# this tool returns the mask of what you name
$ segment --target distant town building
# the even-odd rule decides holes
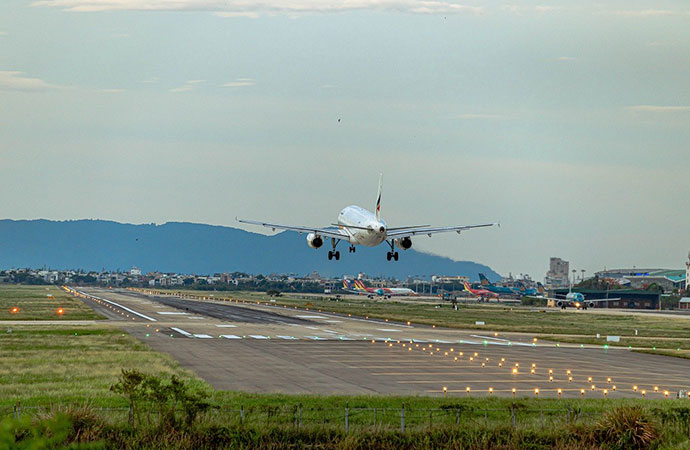
[[[141,269],[140,269],[135,266],[134,266],[130,269],[129,274],[132,276],[141,276],[142,274]]]
[[[688,260],[686,263],[686,270],[685,283],[684,287],[686,290],[690,290],[690,252],[688,252]]]
[[[465,276],[437,276],[432,276],[432,281],[436,283],[443,284],[461,283],[460,284],[470,281],[469,277]]]
[[[679,309],[690,310],[690,297],[684,297],[679,300]]]
[[[569,285],[569,262],[556,257],[550,257],[550,267],[545,278],[545,285],[549,288],[554,288],[565,287]]]

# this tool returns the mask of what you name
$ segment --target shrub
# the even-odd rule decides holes
[[[608,411],[597,424],[594,431],[594,439],[597,444],[605,444],[618,449],[642,449],[649,448],[659,435],[659,430],[658,426],[647,411],[639,406],[624,406]]]

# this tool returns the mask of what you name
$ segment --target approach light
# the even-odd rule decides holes
[[[19,309],[18,307],[14,307],[11,309],[11,313],[14,314],[18,313]]]
[[[57,314],[59,315],[63,315],[64,311],[64,309],[62,308],[58,308],[57,310]]]

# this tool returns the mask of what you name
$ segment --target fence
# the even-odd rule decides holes
[[[472,408],[464,406],[424,409],[409,408],[402,404],[400,408],[349,407],[349,404],[341,408],[306,408],[298,404],[291,405],[243,407],[214,406],[199,417],[204,422],[251,428],[268,428],[273,427],[303,429],[319,428],[341,430],[347,433],[355,431],[396,430],[401,432],[430,430],[442,428],[476,426],[511,426],[515,428],[550,427],[554,428],[573,423],[590,423],[597,420],[603,413],[602,411],[587,411],[569,406],[557,409],[527,409],[514,404],[506,408]],[[18,402],[15,406],[0,407],[0,417],[38,417],[47,415],[54,410],[69,410],[70,406],[23,406]],[[129,407],[110,408],[88,407],[95,413],[110,422],[134,422],[133,412]],[[155,423],[158,409],[150,407],[138,413],[139,422]]]

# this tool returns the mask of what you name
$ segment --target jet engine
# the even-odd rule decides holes
[[[556,306],[562,308],[564,306],[564,302],[560,300],[556,302]]]
[[[307,245],[311,248],[316,249],[320,248],[323,244],[323,240],[320,236],[315,234],[316,233],[309,233],[306,238],[307,242]]]
[[[595,307],[595,303],[593,302],[587,302],[586,304],[589,308],[593,308]]]
[[[397,240],[397,245],[404,250],[410,249],[412,245],[412,241],[409,237],[405,237]]]

